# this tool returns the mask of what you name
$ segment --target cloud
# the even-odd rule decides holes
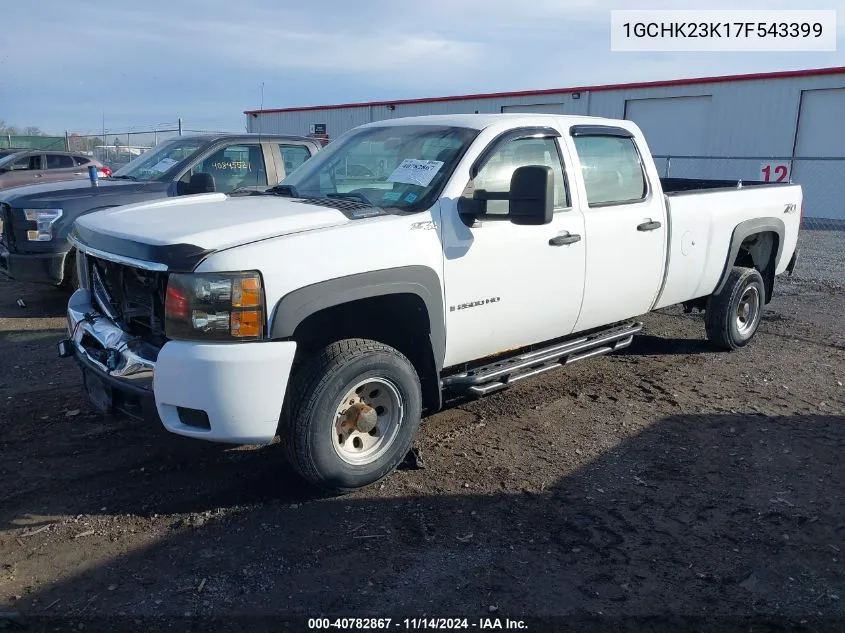
[[[530,89],[845,64],[845,44],[840,37],[840,52],[809,54],[657,54],[611,53],[609,38],[610,10],[622,7],[699,9],[699,0],[427,0],[423,3],[376,0],[352,4],[338,0],[292,3],[263,0],[234,3],[229,0],[145,0],[143,4],[96,0],[87,3],[41,0],[37,3],[6,3],[0,59],[0,118],[23,125],[33,124],[56,129],[98,129],[104,110],[109,128],[184,118],[216,127],[243,129],[242,109],[258,107],[264,82],[266,107],[421,97],[460,93]],[[802,8],[840,8],[840,34],[845,26],[845,0],[804,0]],[[775,9],[792,8],[785,0],[745,0],[743,8]],[[735,0],[709,0],[708,8],[735,8]]]
[[[401,84],[414,76],[459,72],[463,69],[480,62],[484,53],[484,46],[479,43],[441,37],[434,33],[404,33],[387,30],[351,31],[331,31],[308,29],[297,29],[250,25],[246,30],[249,45],[220,47],[219,42],[233,42],[245,37],[245,25],[220,22],[203,22],[183,26],[181,32],[193,38],[193,48],[206,59],[223,59],[256,69],[284,69],[338,73],[383,73]]]

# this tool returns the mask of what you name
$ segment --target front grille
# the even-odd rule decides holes
[[[106,316],[113,320],[124,331],[148,343],[160,347],[167,341],[164,329],[164,306],[167,278],[167,273],[149,271],[89,256],[87,260],[88,264],[89,283],[94,301]]]

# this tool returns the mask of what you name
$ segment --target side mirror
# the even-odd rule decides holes
[[[196,173],[191,176],[186,193],[191,194],[208,193],[215,192],[216,188],[213,176],[207,173]]]
[[[520,225],[539,225],[551,223],[553,218],[554,198],[554,181],[552,168],[545,166],[531,165],[517,168],[512,174],[509,196],[509,218],[512,223]]]

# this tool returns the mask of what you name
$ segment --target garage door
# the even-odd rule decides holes
[[[845,220],[845,125],[841,124],[845,109],[845,88],[841,89],[807,90],[802,92],[800,112],[792,177],[793,181],[802,185],[804,194],[804,217]]]
[[[510,105],[502,106],[501,111],[504,113],[539,113],[564,114],[564,103],[545,103],[543,104],[534,104]]]
[[[641,128],[661,174],[664,174],[666,159],[657,157],[674,156],[698,156],[705,155],[706,132],[709,119],[711,96],[634,99],[625,100],[625,118],[635,122]],[[675,172],[686,163],[682,160],[673,160],[671,171]]]

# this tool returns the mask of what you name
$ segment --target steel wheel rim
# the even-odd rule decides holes
[[[737,306],[736,313],[736,325],[738,333],[743,336],[748,335],[756,325],[760,311],[760,295],[756,286],[749,286],[744,291]]]
[[[388,379],[380,377],[372,377],[360,381],[349,389],[337,407],[332,427],[332,444],[338,457],[348,464],[360,466],[370,464],[378,460],[388,451],[395,441],[403,418],[404,409],[398,388]],[[377,417],[375,428],[368,432],[362,432],[356,428],[350,428],[351,409],[357,407],[374,409]]]

